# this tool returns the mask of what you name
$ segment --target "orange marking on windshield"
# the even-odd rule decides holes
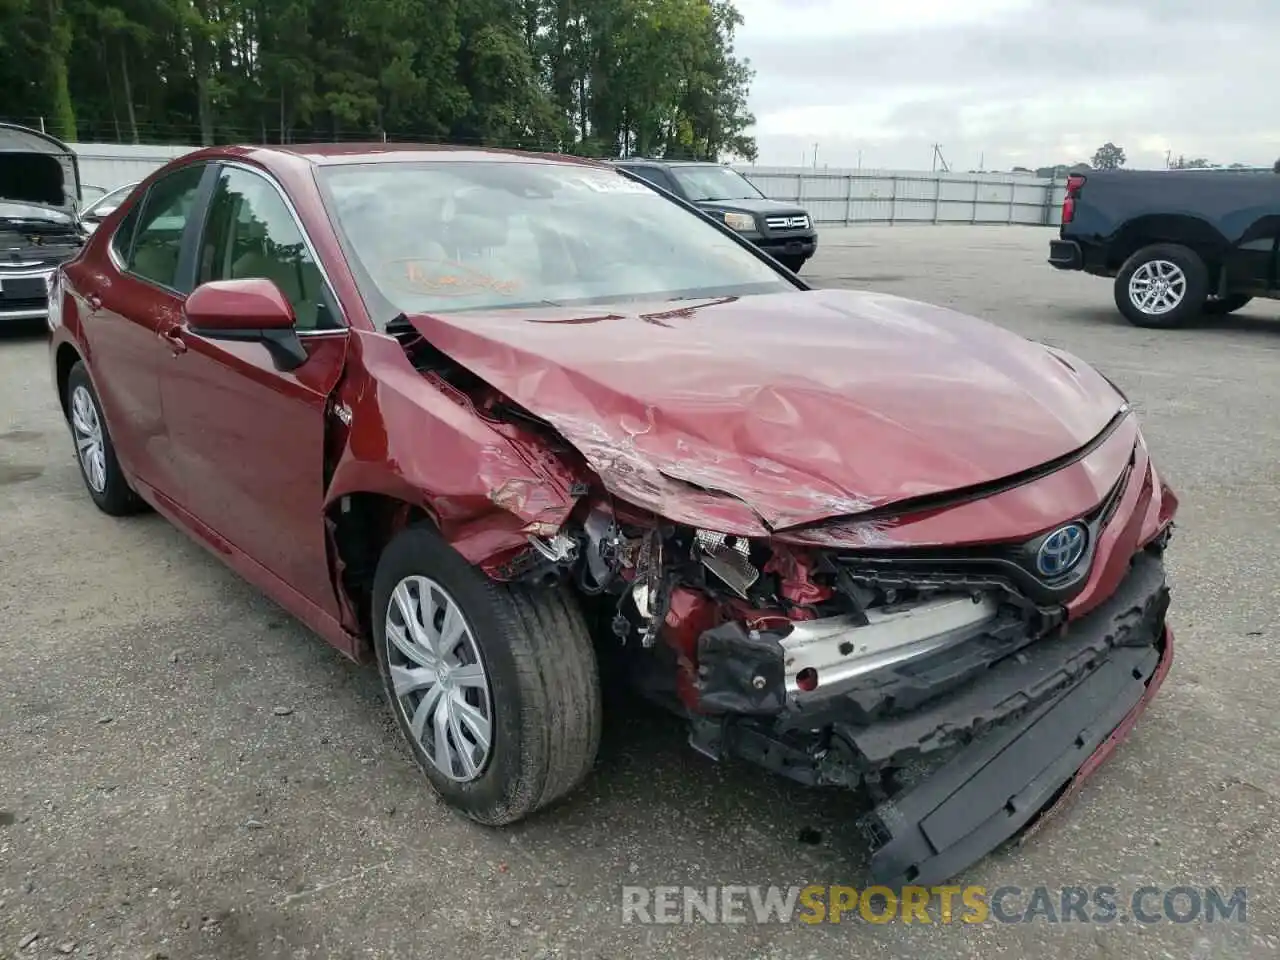
[[[448,260],[405,259],[397,262],[403,264],[404,281],[415,291],[450,296],[466,296],[482,291],[490,291],[505,295],[513,294],[520,288],[522,281],[518,279],[502,279],[482,272],[463,264]]]

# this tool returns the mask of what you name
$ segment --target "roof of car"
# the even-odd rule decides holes
[[[726,165],[715,161],[677,160],[671,160],[656,158],[634,157],[613,159],[607,162],[619,165],[636,164],[653,165],[667,167],[723,167]]]
[[[562,154],[485,147],[439,144],[366,142],[287,144],[212,148],[210,152],[241,156],[249,154],[262,161],[272,154],[297,157],[318,165],[332,165],[358,163],[430,161],[547,162],[597,166],[596,161]]]

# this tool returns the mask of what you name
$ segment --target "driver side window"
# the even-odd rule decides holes
[[[295,329],[302,331],[340,328],[333,299],[292,213],[274,186],[261,176],[238,168],[229,167],[221,170],[212,198],[199,253],[198,283],[219,280],[262,278],[274,281],[291,305],[296,318]]]

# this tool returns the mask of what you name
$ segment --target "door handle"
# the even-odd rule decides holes
[[[175,356],[186,352],[188,348],[182,337],[182,327],[175,325],[164,330],[161,335],[166,341]]]
[[[91,310],[96,311],[102,307],[102,301],[100,297],[95,294],[88,294],[86,297],[86,301]]]

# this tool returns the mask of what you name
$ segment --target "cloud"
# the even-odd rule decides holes
[[[1227,163],[1237,161],[1269,166],[1280,152],[1280,121],[1270,89],[1278,71],[1274,53],[1280,34],[1280,0],[1071,0],[736,0],[745,20],[736,48],[757,70],[751,96],[762,163],[793,165],[817,142],[820,164],[852,166],[861,150],[864,167],[928,167],[936,141],[957,170],[976,166],[981,157],[989,170],[1087,159],[1107,139],[1126,147],[1131,166],[1163,166],[1165,150]]]

